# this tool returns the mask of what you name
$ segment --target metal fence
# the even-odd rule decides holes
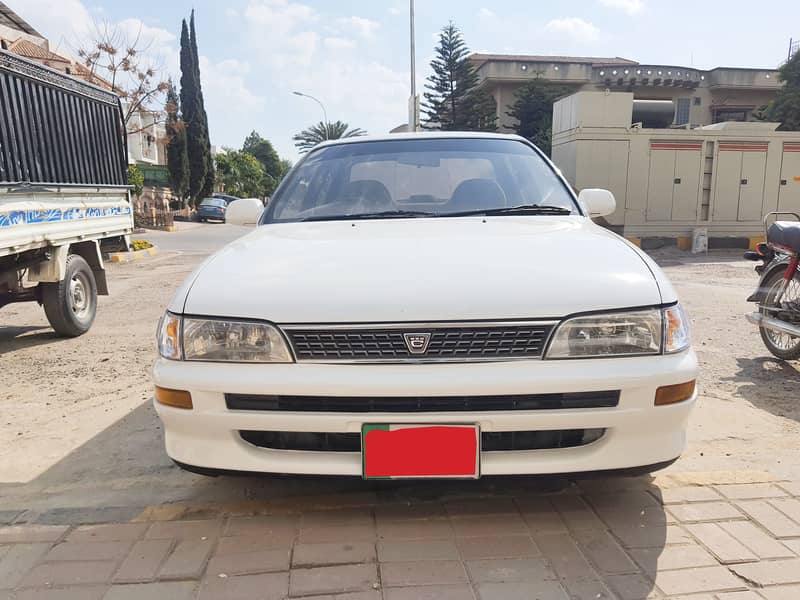
[[[112,93],[4,51],[0,51],[0,182],[54,185],[126,186],[127,151],[119,99]]]

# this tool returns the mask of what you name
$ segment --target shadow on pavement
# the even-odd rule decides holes
[[[800,396],[800,361],[784,361],[768,356],[754,358],[736,358],[739,370],[734,377],[723,379],[739,384],[737,393],[757,407],[775,415],[800,421],[800,407],[797,400]]]
[[[310,512],[343,510],[377,523],[379,539],[381,519],[401,518],[416,511],[466,523],[503,523],[507,518],[523,524],[520,535],[531,535],[569,592],[581,597],[596,597],[608,587],[621,597],[646,599],[653,591],[658,559],[667,543],[667,518],[661,503],[660,491],[650,476],[573,479],[565,477],[488,477],[477,481],[365,482],[359,478],[270,476],[223,476],[212,478],[187,473],[174,466],[165,455],[160,423],[149,401],[144,403],[26,484],[0,484],[0,515],[14,515],[9,521],[60,524],[125,521],[137,518],[198,519],[260,514],[299,515]],[[509,535],[489,531],[482,535]]]

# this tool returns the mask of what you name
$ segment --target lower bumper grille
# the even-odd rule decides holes
[[[601,428],[587,429],[537,431],[481,432],[481,450],[486,452],[555,449],[572,448],[586,445],[598,440],[604,435],[606,430]],[[361,452],[361,435],[357,433],[327,433],[305,432],[263,431],[240,431],[240,435],[243,440],[257,447],[272,449],[318,452]]]
[[[225,394],[227,408],[232,410],[294,412],[397,413],[510,411],[576,409],[608,408],[618,406],[620,391],[518,395],[490,396],[394,397],[345,397]]]

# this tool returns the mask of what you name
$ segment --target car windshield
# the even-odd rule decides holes
[[[207,198],[200,201],[200,206],[226,207],[226,203],[224,199],[218,198]]]
[[[359,142],[332,146],[313,151],[291,174],[276,193],[262,222],[267,223],[358,218],[440,217],[487,213],[496,214],[580,214],[577,206],[566,186],[542,157],[532,148],[521,141],[493,138],[406,138],[397,140]]]

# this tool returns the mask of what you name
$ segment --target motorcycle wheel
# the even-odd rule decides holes
[[[800,359],[800,337],[775,331],[761,327],[760,332],[762,340],[769,351],[778,358],[785,360],[793,360]],[[763,314],[769,314],[773,311],[767,310],[763,307],[778,307],[775,298],[784,278],[784,272],[776,271],[764,282],[764,286],[768,291],[759,311]],[[780,306],[788,310],[800,310],[800,273],[795,273],[781,299]]]

